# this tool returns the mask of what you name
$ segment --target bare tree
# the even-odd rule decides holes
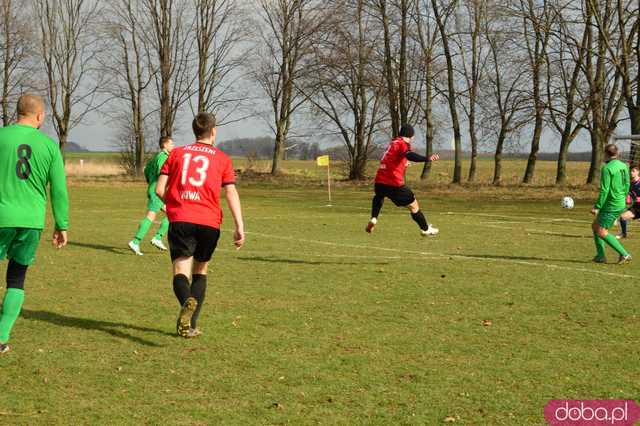
[[[500,185],[502,181],[502,157],[506,140],[527,123],[528,95],[523,88],[525,79],[528,74],[524,59],[518,56],[518,50],[514,40],[514,35],[507,30],[511,25],[500,16],[498,11],[497,16],[485,23],[484,36],[488,44],[491,54],[488,66],[486,83],[484,87],[487,92],[483,101],[483,126],[487,126],[496,136],[496,145],[494,157],[494,170],[493,185]]]
[[[9,106],[14,103],[16,96],[26,88],[32,85],[31,74],[26,68],[32,59],[32,40],[29,33],[29,26],[24,9],[19,2],[11,0],[1,0],[0,5],[0,60],[2,64],[0,101],[3,127],[9,125],[15,116]]]
[[[377,34],[372,34],[373,25],[369,14],[367,14],[364,0],[353,0],[346,2],[331,1],[333,21],[331,26],[333,31],[323,34],[320,40],[316,40],[314,58],[305,80],[305,92],[318,115],[325,118],[328,128],[333,128],[342,138],[348,153],[349,180],[364,179],[367,159],[373,146],[374,137],[383,120],[382,109],[384,86],[377,64]]]
[[[450,47],[449,40],[450,36],[447,23],[449,18],[454,12],[458,6],[458,0],[444,2],[441,0],[431,0],[434,15],[440,34],[443,51],[445,57],[447,69],[447,97],[454,135],[454,170],[452,183],[461,183],[462,179],[462,155],[461,132],[456,103],[457,93],[455,86],[455,72],[453,60],[453,53]]]
[[[280,163],[284,154],[285,142],[290,131],[292,115],[305,102],[305,97],[296,88],[297,80],[303,76],[305,69],[301,66],[303,57],[311,52],[310,39],[323,20],[319,4],[316,0],[259,0],[259,21],[263,31],[258,32],[262,43],[255,48],[260,55],[260,60],[254,67],[253,74],[254,78],[269,98],[273,119],[271,127],[275,135],[275,142],[271,173],[278,174],[281,168]]]
[[[47,84],[46,93],[51,111],[54,128],[58,137],[61,150],[64,150],[70,130],[82,121],[88,113],[98,107],[96,103],[100,78],[95,71],[96,58],[99,53],[95,29],[97,25],[96,19],[100,14],[98,2],[83,0],[33,0],[34,11],[39,29],[39,47]]]
[[[128,130],[122,137],[127,149],[123,151],[125,156],[132,156],[125,161],[126,169],[134,174],[141,174],[145,160],[146,144],[145,123],[151,113],[156,112],[157,108],[144,108],[149,96],[148,89],[156,75],[157,71],[150,62],[149,58],[150,48],[147,38],[143,35],[145,30],[144,13],[138,0],[117,0],[110,4],[105,25],[105,38],[112,48],[106,50],[102,61],[103,69],[108,72],[110,80],[106,90],[110,95],[117,111],[115,121]],[[126,113],[122,113],[123,103]]]
[[[238,81],[241,75],[239,69],[242,64],[243,53],[241,43],[246,36],[239,20],[240,11],[237,0],[193,0],[195,8],[195,32],[198,62],[197,67],[197,102],[196,111],[207,111],[217,113],[224,108],[225,116],[218,117],[218,122],[225,122],[230,115],[238,109],[245,96],[240,94]]]
[[[194,78],[192,70],[192,61],[191,57],[194,38],[189,36],[193,26],[192,17],[187,14],[189,2],[175,2],[171,0],[142,0],[143,4],[144,15],[148,20],[148,24],[143,27],[148,29],[145,35],[150,49],[149,55],[152,63],[158,70],[154,78],[156,90],[160,107],[160,136],[169,136],[173,133],[174,125],[177,114],[181,108],[191,97]]]

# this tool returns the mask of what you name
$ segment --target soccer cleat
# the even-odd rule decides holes
[[[377,222],[377,219],[375,218],[371,218],[366,227],[365,230],[368,233],[372,233],[373,230]]]
[[[10,347],[9,345],[4,343],[0,343],[0,354],[6,353],[10,351]]]
[[[151,240],[151,244],[157,248],[162,251],[166,251],[167,249],[167,248],[163,243],[161,239],[158,239],[154,238]]]
[[[133,240],[128,243],[128,247],[137,255],[142,256],[143,254],[140,249],[139,244],[135,243]]]
[[[189,297],[185,302],[182,307],[179,314],[177,322],[177,333],[179,336],[187,338],[189,331],[191,327],[191,319],[194,313],[197,306],[197,301],[194,297]]]
[[[201,330],[197,328],[189,328],[189,329],[186,336],[184,337],[189,338],[195,338],[200,336],[203,334]]]
[[[616,239],[620,240],[621,239],[626,239],[628,235],[624,234],[621,233],[616,235]]]
[[[439,233],[439,229],[434,227],[430,224],[429,223],[429,228],[426,230],[422,230],[420,231],[422,236],[434,236],[438,234]]]
[[[632,260],[632,256],[629,254],[627,255],[620,255],[618,260],[618,264],[623,264],[628,263]]]
[[[597,263],[607,263],[606,257],[596,256],[592,259],[592,262]]]

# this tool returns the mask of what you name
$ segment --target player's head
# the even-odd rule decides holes
[[[413,127],[409,124],[403,124],[400,129],[399,134],[398,136],[411,140],[413,140],[415,133]]]
[[[37,128],[40,128],[44,122],[45,118],[45,105],[43,99],[39,96],[31,94],[23,94],[19,99],[17,105],[17,111],[18,121],[32,125]]]
[[[195,117],[192,123],[192,128],[195,136],[197,140],[206,140],[210,139],[215,140],[216,128],[216,118],[214,114],[210,113],[200,112]]]
[[[605,150],[605,155],[608,159],[612,159],[617,157],[618,153],[618,149],[616,145],[614,144],[607,144],[605,147],[604,152]]]
[[[636,179],[637,181],[639,177],[640,179],[640,166],[637,164],[631,166],[630,171],[631,178],[635,181]]]
[[[169,152],[173,149],[174,145],[173,141],[171,137],[172,136],[163,136],[159,138],[159,145],[160,149]]]

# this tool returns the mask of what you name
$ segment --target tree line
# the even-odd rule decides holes
[[[553,135],[558,151],[556,184],[566,183],[569,147],[582,134],[591,142],[591,161],[586,183],[598,182],[604,146],[616,132],[640,135],[640,0],[253,0],[114,0],[106,3],[87,0],[0,0],[0,59],[2,66],[0,102],[4,126],[13,120],[10,104],[24,91],[37,91],[47,97],[53,126],[63,150],[70,130],[83,121],[90,112],[99,111],[120,129],[118,136],[132,160],[133,170],[141,170],[149,140],[173,133],[179,112],[214,111],[222,124],[252,116],[264,118],[273,132],[271,173],[278,174],[288,145],[300,135],[330,135],[344,143],[350,179],[362,179],[377,140],[397,134],[401,123],[410,122],[420,129],[429,156],[437,139],[453,134],[453,184],[477,180],[478,152],[493,151],[495,185],[502,183],[502,158],[512,144],[524,141],[529,151],[521,182],[533,182],[543,131]],[[469,145],[470,159],[468,170],[462,169],[463,139]],[[421,178],[429,177],[430,163],[425,163]]]

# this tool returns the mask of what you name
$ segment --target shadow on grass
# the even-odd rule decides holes
[[[265,257],[257,256],[255,257],[238,257],[238,260],[245,261],[265,262],[270,263],[300,264],[303,265],[388,265],[390,262],[369,262],[365,261],[361,262],[350,262],[328,261],[312,261],[296,259],[281,258]]]
[[[527,231],[527,233],[538,235],[550,236],[566,238],[588,239],[592,239],[594,237],[591,235],[584,235],[570,234],[560,233],[545,231]]]
[[[117,254],[129,254],[130,250],[126,248],[117,247],[98,244],[93,244],[70,241],[68,243],[69,246],[85,248],[104,251]]]
[[[159,347],[163,346],[154,342],[138,337],[129,334],[117,329],[133,330],[145,332],[151,332],[172,337],[175,335],[156,329],[137,326],[120,322],[112,322],[67,316],[56,313],[45,311],[35,311],[24,309],[21,312],[21,316],[28,320],[35,320],[47,322],[57,326],[100,331],[111,335],[115,337],[127,339],[139,344],[147,346]]]
[[[478,254],[474,254],[452,253],[451,256],[462,256],[467,258],[486,259],[504,260],[521,261],[528,261],[551,262],[564,262],[580,264],[587,264],[591,263],[590,259],[588,256],[583,260],[579,260],[566,258],[562,259],[548,258],[521,256],[497,255]]]

